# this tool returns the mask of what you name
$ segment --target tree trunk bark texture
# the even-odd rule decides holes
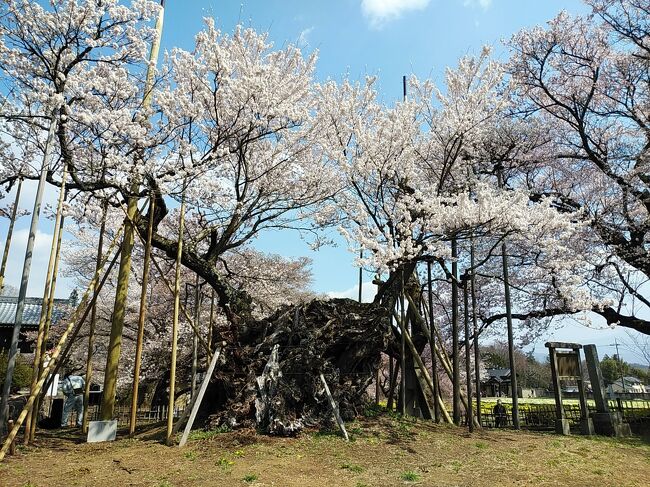
[[[344,421],[357,417],[372,398],[366,393],[379,365],[379,352],[386,349],[392,334],[388,311],[378,304],[362,303],[347,299],[315,300],[303,305],[285,307],[267,319],[251,322],[247,326],[228,324],[213,329],[215,344],[229,337],[213,380],[206,394],[199,415],[209,427],[254,427],[261,432],[274,435],[293,436],[306,427],[321,427],[334,426],[331,407],[320,378],[321,372],[325,377]]]

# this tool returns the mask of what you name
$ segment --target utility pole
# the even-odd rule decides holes
[[[623,392],[626,392],[625,382],[622,361],[619,351],[619,345],[616,338],[615,339],[615,343],[613,344],[608,345],[611,346],[615,346],[619,372],[621,379],[621,381]]]

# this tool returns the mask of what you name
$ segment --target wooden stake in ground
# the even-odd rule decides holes
[[[128,292],[129,278],[131,270],[132,251],[134,242],[134,218],[136,214],[138,201],[137,194],[139,190],[139,181],[135,178],[130,188],[131,194],[128,198],[128,219],[124,234],[121,251],[121,256],[116,287],[116,292],[106,365],[100,417],[103,420],[111,420],[113,417],[117,387],[118,371]],[[145,110],[150,106],[153,86],[153,78],[159,51],[163,25],[164,13],[164,3],[162,0],[156,24],[156,35],[151,47],[144,89],[143,106]]]
[[[14,226],[16,220],[23,180],[21,176],[18,180],[15,198],[10,218],[2,259],[0,266],[0,294],[1,296],[4,286],[4,278],[10,249]]]
[[[183,193],[181,197],[181,202],[179,220],[179,236],[175,266],[174,299],[172,334],[170,375],[169,388],[169,395],[167,425],[167,432],[166,441],[167,445],[173,444],[173,433],[172,435],[174,414],[175,392],[176,360],[179,317],[180,299],[181,264],[183,244],[185,201],[185,189],[183,186]]]
[[[49,259],[38,327],[38,331],[36,344],[34,352],[33,369],[33,374],[31,388],[31,392],[35,388],[44,357],[45,345],[45,334],[46,320],[49,313],[49,308],[53,307],[53,303],[57,270],[55,267],[55,260],[58,264],[58,257],[60,253],[60,237],[63,231],[63,222],[62,213],[66,191],[67,163],[64,163],[63,168],[61,187],[60,187]],[[36,401],[35,407],[29,411],[25,425],[24,444],[27,445],[33,440],[35,429],[38,419],[38,401]]]
[[[333,414],[342,433],[346,441],[349,441],[349,437],[347,432],[343,421],[340,415],[338,407],[331,393],[325,378],[321,372],[320,374],[320,378],[325,390],[325,392],[329,400],[330,404]]]
[[[92,305],[89,329],[86,369],[84,393],[84,416],[83,421],[82,430],[85,435],[88,431],[89,416],[88,412],[90,392],[93,371],[92,362],[94,352],[95,334],[97,308],[96,303],[97,299],[95,299]],[[99,232],[99,237],[96,261],[96,272],[100,265],[102,256],[108,204],[108,200],[102,201],[102,215]],[[93,293],[97,296],[98,290],[96,285]]]
[[[38,227],[43,195],[49,163],[49,159],[53,148],[57,125],[56,117],[54,112],[50,118],[50,124],[40,171],[40,175],[37,187],[29,233],[24,260],[16,313],[11,343],[8,357],[6,373],[0,403],[0,434],[4,431],[8,417],[8,402],[18,351],[18,345],[23,318],[27,289],[30,273],[35,238]]]
[[[137,416],[137,412],[139,389],[139,378],[141,367],[141,362],[144,334],[144,327],[146,318],[147,296],[148,285],[150,269],[151,249],[155,208],[155,198],[153,194],[150,197],[149,209],[148,232],[145,248],[142,283],[140,301],[138,328],[133,376],[132,393],[131,410],[129,426],[129,434],[133,435],[135,431]]]

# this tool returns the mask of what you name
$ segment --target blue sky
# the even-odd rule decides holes
[[[221,30],[231,32],[238,23],[268,32],[271,40],[279,47],[288,43],[297,44],[307,53],[317,50],[319,55],[316,72],[317,80],[349,78],[355,80],[371,74],[379,77],[377,87],[383,100],[388,104],[401,97],[401,77],[412,74],[441,81],[446,67],[455,65],[460,56],[479,52],[484,44],[494,45],[495,56],[504,57],[507,51],[500,43],[522,28],[544,23],[563,9],[573,13],[587,12],[580,0],[341,0],[319,1],[295,0],[259,0],[241,1],[197,0],[191,1],[167,0],[162,49],[168,50],[176,46],[191,50],[194,34],[203,27],[203,17],[213,17]],[[306,255],[313,259],[314,291],[357,297],[358,270],[353,265],[354,256],[347,251],[345,242],[313,253],[297,234],[272,232],[261,236],[255,244],[260,249],[288,256]],[[592,331],[570,321],[558,331],[544,338],[595,344],[602,346],[613,343],[614,337],[627,338],[622,330]],[[28,295],[41,295],[52,230],[51,221],[41,220]],[[30,217],[19,219],[10,257],[7,284],[18,287]],[[27,184],[21,206],[32,209],[35,184]],[[57,296],[66,297],[71,289],[71,283],[64,279],[59,282]],[[373,293],[370,274],[364,277],[364,295],[369,300]],[[0,238],[3,246],[7,228],[7,219],[0,219]],[[55,205],[56,193],[50,188],[46,193],[46,202]],[[602,348],[600,354],[612,353],[610,348]],[[542,343],[536,346],[536,352],[544,352]],[[626,352],[629,361],[635,358]]]

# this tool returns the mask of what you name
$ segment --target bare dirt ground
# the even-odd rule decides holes
[[[162,444],[163,428],[159,426],[145,428],[133,439],[123,437],[114,443],[86,444],[78,433],[65,431],[42,432],[34,447],[20,448],[17,456],[7,458],[0,466],[0,486],[7,486],[158,486],[348,486],[352,487],[418,485],[488,485],[646,486],[650,480],[650,443],[639,438],[619,440],[606,438],[562,437],[555,434],[488,430],[468,434],[465,429],[382,415],[376,418],[362,420],[348,425],[352,440],[349,444],[335,433],[306,433],[295,439],[260,436],[252,432],[207,433],[197,432],[185,448],[167,447]]]

